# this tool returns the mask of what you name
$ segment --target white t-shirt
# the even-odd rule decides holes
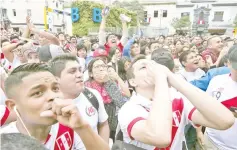
[[[198,68],[195,72],[188,72],[184,69],[183,68],[180,72],[176,73],[185,79],[185,80],[189,82],[193,80],[198,79],[205,75],[205,72],[202,70]]]
[[[126,143],[132,144],[138,147],[149,150],[181,150],[182,148],[182,142],[185,141],[184,130],[185,126],[190,123],[192,123],[191,119],[193,113],[195,109],[191,103],[183,96],[179,93],[177,92],[173,94],[174,90],[171,93],[172,104],[173,110],[173,115],[172,138],[172,142],[170,146],[166,148],[160,149],[153,146],[142,143],[131,138],[131,131],[134,124],[141,120],[146,120],[144,119],[148,118],[149,113],[152,103],[153,102],[137,94],[134,94],[128,102],[124,104],[119,112],[118,117],[119,125],[123,134],[123,138]]]
[[[211,81],[208,87],[207,92],[207,93],[222,103],[228,108],[232,106],[237,108],[237,82],[233,81],[228,73],[224,75],[222,75],[214,77]],[[237,119],[235,119],[235,121],[234,125],[230,128],[226,130],[217,130],[209,128],[206,129],[206,132],[209,138],[219,149],[228,150],[237,150]]]
[[[98,112],[97,112],[96,108],[94,108],[90,101],[86,98],[84,94],[82,92],[75,100],[76,104],[79,110],[81,115],[90,125],[95,132],[98,133],[98,131],[97,127],[98,123],[102,123],[108,120],[108,116],[104,107],[104,104],[101,96],[100,93],[93,89],[89,88],[86,89],[88,89],[94,94],[97,99],[99,103],[99,107]]]
[[[50,150],[54,150],[56,146],[63,150],[63,149],[67,150],[70,149],[71,146],[73,150],[75,149],[80,150],[86,150],[86,149],[82,141],[76,132],[72,131],[74,132],[71,134],[70,134],[69,130],[66,129],[65,131],[60,130],[61,128],[59,129],[59,123],[56,123],[54,126],[53,124],[46,140],[44,144],[46,148]],[[16,122],[13,122],[11,123],[5,127],[0,129],[0,134],[5,133],[20,133],[16,126]],[[61,132],[63,133],[59,136],[57,135]]]

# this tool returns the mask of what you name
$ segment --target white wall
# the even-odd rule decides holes
[[[43,29],[44,27],[44,14],[45,0],[2,0],[0,1],[2,8],[7,8],[7,14],[9,19],[12,23],[13,24],[12,27],[25,27],[27,13],[27,9],[29,9],[31,10],[32,20],[34,23],[34,24],[38,24],[37,28]],[[56,26],[54,31],[57,31],[58,26],[61,26],[62,24],[63,15],[58,15],[55,13],[53,13],[53,21],[55,26]],[[48,6],[51,8],[62,10],[63,6],[63,4],[59,2],[58,3],[58,8],[56,8],[56,0],[48,0]],[[17,10],[16,11],[16,16],[13,15],[13,9]]]
[[[175,9],[176,11],[176,5],[172,4],[161,5],[157,4],[158,5],[150,5],[144,6],[145,11],[149,12],[148,13],[148,18],[151,17],[151,20],[149,26],[152,27],[159,27],[164,28],[166,27],[170,29],[171,30],[172,30],[171,24],[170,26],[172,20],[176,14]],[[162,10],[167,10],[167,16],[166,18],[161,15],[163,15]],[[154,18],[154,11],[155,11],[158,10],[158,17],[156,18]],[[171,32],[173,31],[169,31]]]

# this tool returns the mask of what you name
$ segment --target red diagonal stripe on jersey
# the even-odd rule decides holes
[[[231,107],[237,107],[237,96],[232,98],[221,102],[223,105],[229,109]]]
[[[1,126],[5,124],[6,121],[9,116],[10,112],[8,108],[6,106],[5,112],[2,118],[1,119],[1,123],[0,121]]]
[[[177,98],[173,100],[172,103],[172,108],[173,114],[174,112],[177,116],[176,120],[177,118],[180,124],[181,120],[181,119],[183,111],[184,105],[183,100],[182,98],[178,99]],[[176,127],[176,123],[173,117],[172,126],[172,140],[170,145],[166,148],[155,148],[155,150],[170,150],[171,147],[177,131],[178,129],[177,125]],[[177,113],[178,112],[180,113]]]
[[[5,54],[1,53],[1,59],[4,59],[4,55]]]

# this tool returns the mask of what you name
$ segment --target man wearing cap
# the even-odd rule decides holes
[[[237,46],[232,46],[234,47],[231,47],[228,53],[228,66],[230,70],[230,74],[220,75],[213,78],[210,83],[207,90],[207,93],[219,101],[225,106],[228,108],[236,115],[237,110],[234,108],[237,108],[237,55]],[[204,137],[206,149],[208,150],[219,149],[231,150],[235,150],[237,149],[237,145],[236,141],[237,137],[237,119],[235,119],[235,123],[232,127],[227,130],[222,131],[220,130],[216,130],[209,128],[206,129],[205,137]]]

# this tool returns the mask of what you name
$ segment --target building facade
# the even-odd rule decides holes
[[[49,6],[47,7],[56,10],[63,11],[64,9],[64,1],[56,0],[0,0],[0,7],[1,19],[0,17],[1,22],[6,21],[6,20],[10,22],[12,28],[17,31],[22,29],[25,28],[26,24],[26,17],[27,15],[31,16],[32,21],[38,29],[45,29],[45,14],[44,10],[45,6]],[[54,32],[59,32],[63,31],[67,32],[67,26],[71,26],[70,16],[61,14],[53,11],[48,13],[47,18],[46,18],[48,23],[50,22],[49,26],[53,27],[52,30]],[[69,19],[69,24],[68,22]]]
[[[200,34],[208,34],[206,33],[215,34],[225,34],[227,30],[233,30],[233,22],[236,17],[237,13],[237,0],[180,0],[140,0],[140,2],[144,7],[144,15],[146,19],[147,26],[152,27],[168,28],[170,33],[174,33],[175,31],[171,24],[174,18],[180,18],[183,16],[189,16],[191,24],[188,28],[193,35]]]

